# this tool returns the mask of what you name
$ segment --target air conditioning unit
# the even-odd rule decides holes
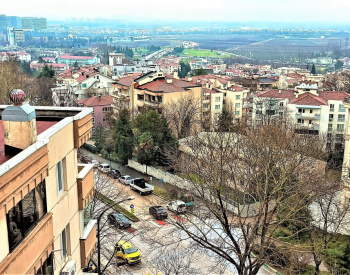
[[[76,261],[74,260],[69,260],[61,271],[60,274],[61,275],[75,275],[76,273]]]

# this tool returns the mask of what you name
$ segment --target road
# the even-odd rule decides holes
[[[209,252],[199,253],[195,251],[191,251],[191,245],[176,228],[173,224],[177,221],[188,222],[186,219],[191,219],[193,224],[200,223],[200,221],[194,221],[190,215],[180,217],[168,211],[169,216],[166,221],[156,221],[148,212],[149,206],[160,205],[166,207],[167,201],[155,195],[143,196],[122,184],[117,180],[109,179],[110,183],[114,185],[129,197],[134,196],[133,200],[120,203],[126,209],[130,209],[130,205],[134,204],[135,214],[141,221],[133,223],[131,230],[120,230],[113,226],[107,225],[106,232],[107,237],[102,242],[102,263],[106,263],[113,250],[114,244],[121,240],[127,240],[139,249],[142,256],[142,262],[138,264],[131,266],[124,264],[118,265],[116,259],[112,259],[112,263],[106,273],[113,274],[163,274],[162,272],[158,272],[154,266],[155,258],[159,257],[159,252],[161,252],[161,242],[172,243],[169,247],[168,252],[190,255],[191,267],[199,269],[201,274],[237,274],[232,266],[222,271],[222,267],[216,264]],[[129,167],[124,166],[118,163],[111,162],[111,167],[120,171],[123,175],[127,174],[133,177],[145,177],[145,175]],[[83,155],[88,155],[102,163],[109,163],[109,161],[100,156],[91,153],[85,150],[82,150]],[[263,267],[259,272],[260,275],[271,274],[276,274]],[[152,184],[162,187],[163,183],[159,183],[158,179],[153,179]],[[106,216],[113,211],[111,210],[106,213],[102,223],[104,225]],[[95,177],[101,176],[100,172],[95,171]],[[153,243],[149,241],[153,239]]]

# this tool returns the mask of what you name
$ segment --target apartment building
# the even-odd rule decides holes
[[[329,138],[335,135],[339,137],[343,135],[345,128],[345,123],[348,119],[348,114],[343,104],[344,99],[350,95],[344,92],[326,91],[308,91],[299,89],[295,90],[279,90],[275,89],[261,92],[253,95],[253,102],[250,111],[253,123],[258,123],[271,122],[273,119],[288,116],[296,125],[301,132],[306,130],[311,134],[328,135]]]
[[[8,106],[0,106],[1,119],[0,126],[0,240],[1,244],[0,255],[0,274],[82,274],[82,269],[86,267],[96,246],[96,221],[92,220],[90,201],[93,195],[94,189],[93,166],[88,164],[78,164],[77,159],[77,149],[91,137],[92,121],[92,109],[86,108],[33,107],[26,103],[22,103],[25,96],[21,90],[14,90],[11,94],[11,99],[14,105]]]
[[[350,121],[346,119],[346,123],[344,127],[345,139],[344,157],[342,171],[342,180],[340,196],[340,205],[344,207],[346,207],[350,202]],[[343,102],[343,105],[345,109],[345,113],[348,118],[350,115],[350,97],[346,97]]]
[[[63,56],[59,56],[56,61],[58,63],[65,63],[68,65],[74,65],[76,62],[79,66],[86,65],[94,65],[99,63],[99,58],[98,60],[97,56],[79,56],[61,55]]]

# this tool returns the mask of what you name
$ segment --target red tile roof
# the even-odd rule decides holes
[[[320,97],[310,93],[305,93],[298,96],[298,98],[291,99],[289,103],[289,104],[308,105],[317,106],[324,105],[328,105],[327,102],[327,101]]]
[[[85,99],[79,100],[77,100],[77,103],[82,105],[86,107],[102,106],[111,105],[113,102],[113,97],[109,95],[104,95],[102,96],[96,96]]]
[[[291,99],[294,98],[294,91],[292,90],[286,90],[270,89],[272,90],[263,91],[258,93],[257,96],[260,97],[277,98],[287,98]]]
[[[157,79],[151,82],[138,86],[137,89],[142,89],[154,92],[167,92],[165,93],[178,92],[183,91],[190,87],[200,87],[200,85],[195,85],[190,82],[185,81],[176,79],[172,79],[172,83],[167,83],[167,79]]]
[[[343,101],[345,98],[350,96],[350,94],[346,93],[347,92],[337,91],[321,91],[323,92],[319,92],[319,95],[322,99],[327,100],[339,100]]]
[[[130,87],[133,83],[134,80],[142,74],[138,73],[135,73],[135,74],[128,76],[120,78],[116,80],[117,84],[124,86]]]
[[[57,58],[62,59],[72,59],[83,60],[87,60],[92,59],[95,57],[93,56],[75,56],[63,55]]]

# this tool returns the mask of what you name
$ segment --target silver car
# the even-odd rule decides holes
[[[130,181],[131,182],[133,178],[132,177],[128,175],[125,175],[119,178],[119,182],[120,182],[126,185],[130,185]]]

